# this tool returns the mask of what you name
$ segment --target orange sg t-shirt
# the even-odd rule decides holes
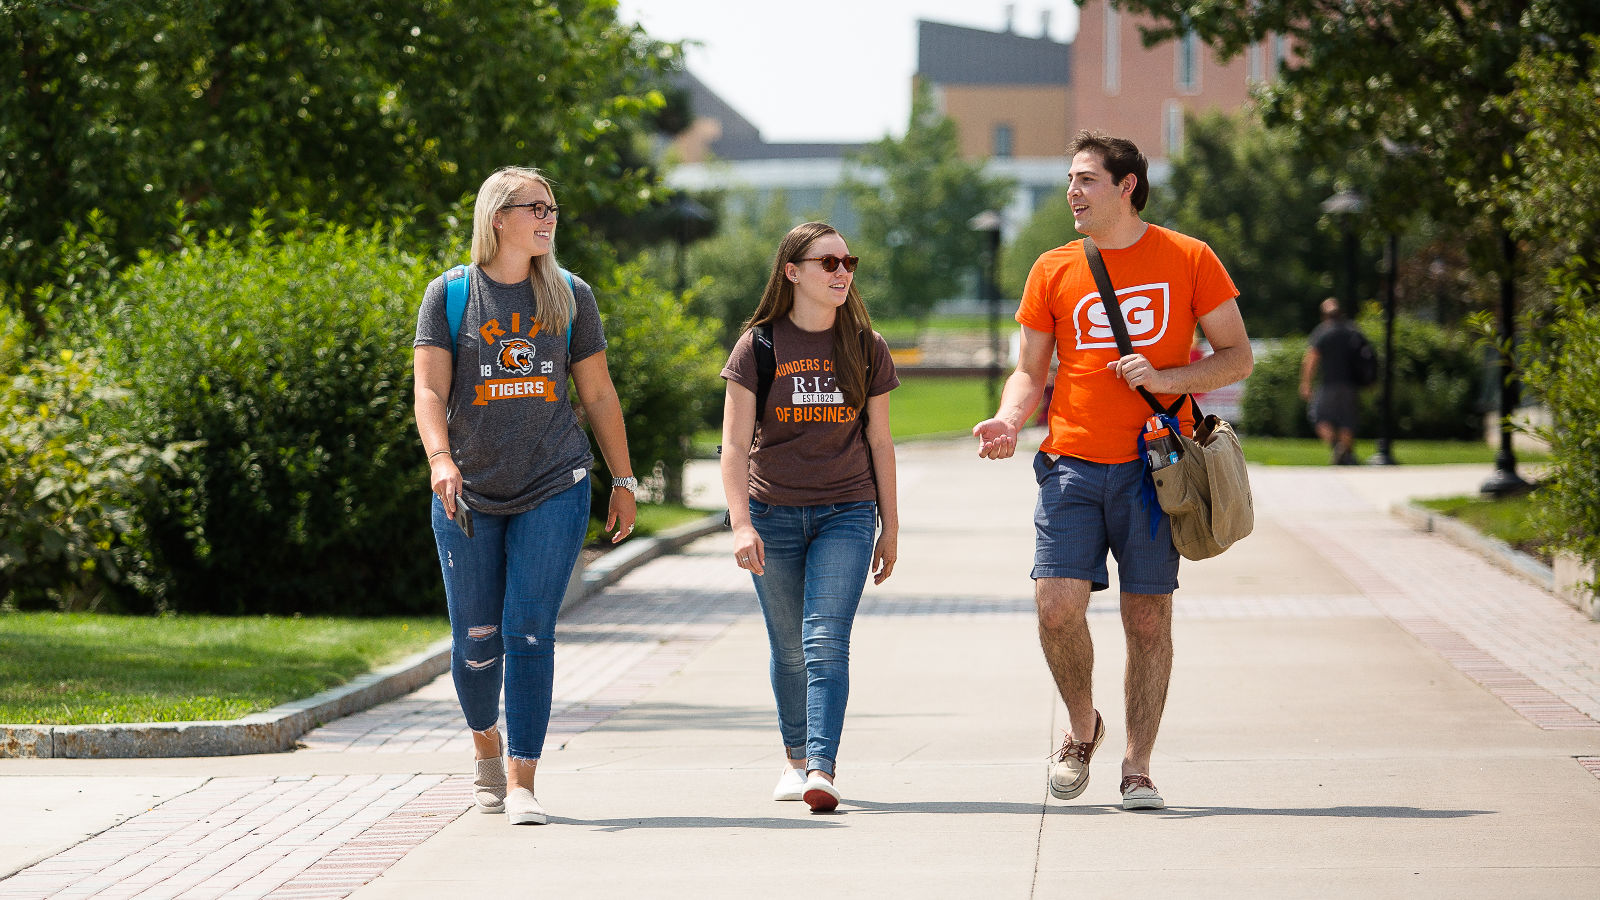
[[[1106,464],[1138,460],[1137,438],[1144,421],[1152,412],[1142,397],[1105,366],[1121,356],[1080,240],[1042,254],[1031,269],[1016,319],[1023,326],[1054,335],[1059,362],[1050,409],[1050,430],[1042,451]],[[1216,254],[1204,242],[1151,224],[1133,247],[1101,251],[1135,352],[1145,355],[1157,369],[1186,365],[1198,319],[1239,294]],[[1192,415],[1186,403],[1180,417],[1186,432],[1193,432]],[[1157,395],[1169,407],[1176,396]]]

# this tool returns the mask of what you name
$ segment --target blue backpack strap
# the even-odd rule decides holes
[[[450,268],[445,274],[447,322],[449,326],[453,351],[456,343],[456,336],[463,320],[469,294],[470,278],[468,278],[468,268],[465,264]],[[564,269],[560,270],[567,282],[570,291],[576,292],[572,273]],[[569,357],[572,334],[572,325],[569,320],[567,331],[567,346]]]
[[[573,292],[575,300],[575,287],[574,278],[571,272],[562,267],[560,270],[568,285],[569,291]],[[567,348],[570,360],[570,353],[572,334],[572,322],[569,320],[567,331]],[[576,311],[574,307],[574,318]]]
[[[469,281],[467,265],[458,265],[445,272],[446,304],[447,318],[453,353],[456,345],[457,334],[461,326],[469,294]]]

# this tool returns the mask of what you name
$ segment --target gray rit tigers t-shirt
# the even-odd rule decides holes
[[[604,350],[607,345],[593,291],[581,278],[573,278],[576,307],[569,350],[567,332],[543,329],[535,316],[535,300],[530,280],[508,285],[493,281],[475,265],[468,267],[469,296],[455,344],[453,378],[446,410],[451,451],[464,480],[463,496],[471,509],[503,516],[523,512],[581,481],[593,464],[588,437],[579,424],[569,398],[570,365]],[[428,284],[419,311],[414,346],[433,346],[451,350],[443,274]]]
[[[847,406],[833,373],[833,331],[805,332],[785,316],[772,322],[776,373],[761,422],[757,424],[750,459],[750,491],[753,498],[772,505],[811,506],[877,499],[863,425],[855,409]],[[720,376],[755,392],[758,386],[752,331],[747,331],[737,342]],[[886,341],[874,331],[868,397],[888,393],[900,384]]]

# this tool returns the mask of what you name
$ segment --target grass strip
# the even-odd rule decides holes
[[[85,613],[0,613],[0,722],[19,724],[71,724],[234,719],[312,695],[421,650],[450,633],[446,619],[402,618],[375,619],[181,616],[142,617]]]
[[[1417,505],[1456,519],[1482,533],[1498,539],[1549,564],[1552,557],[1543,549],[1552,538],[1536,529],[1534,512],[1541,502],[1534,492],[1520,495],[1500,498],[1489,498],[1478,495],[1450,497],[1415,501]]]
[[[1497,450],[1481,442],[1458,441],[1396,440],[1391,445],[1392,456],[1401,465],[1492,464]],[[1241,433],[1240,440],[1248,462],[1264,465],[1324,466],[1329,464],[1330,452],[1327,446],[1315,438],[1294,438],[1260,437]],[[1354,450],[1359,460],[1366,461],[1376,450],[1376,441],[1357,439]],[[1518,453],[1521,462],[1539,462],[1547,458],[1543,453]]]

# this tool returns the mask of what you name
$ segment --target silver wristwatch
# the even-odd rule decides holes
[[[621,487],[636,495],[639,487],[637,478],[632,475],[627,477],[614,477],[612,481],[613,488]]]

